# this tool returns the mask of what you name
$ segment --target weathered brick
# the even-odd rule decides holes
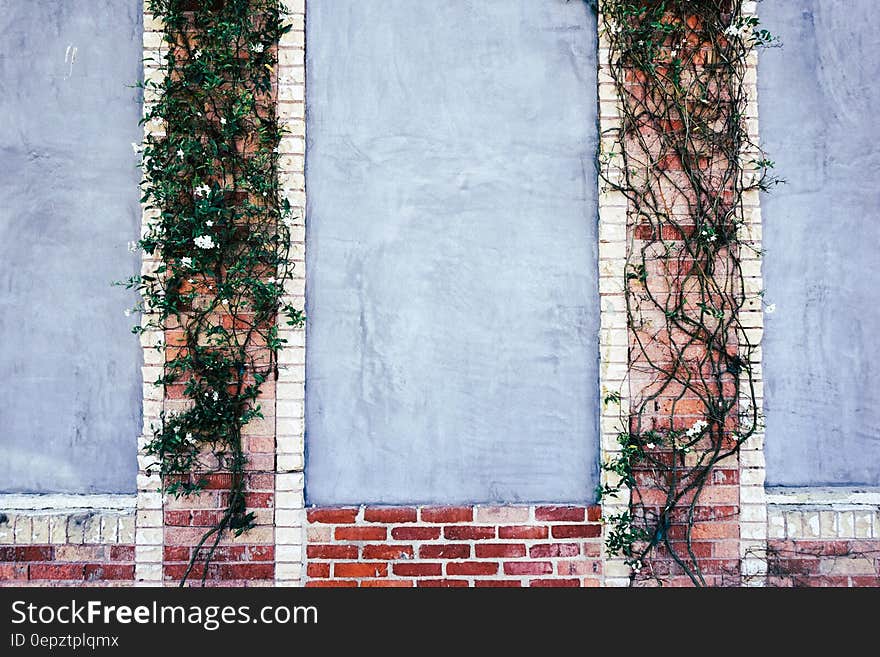
[[[514,561],[512,562],[505,562],[503,565],[504,573],[510,575],[534,575],[551,574],[553,571],[553,563],[541,561],[535,562],[521,561],[523,562]]]
[[[448,523],[460,523],[473,521],[473,507],[424,507],[420,509],[422,522],[447,524]]]
[[[383,562],[359,563],[354,563],[340,562],[333,565],[333,574],[335,577],[350,578],[363,578],[386,577],[388,574],[388,564]]]
[[[435,540],[440,537],[441,529],[438,527],[394,527],[391,531],[392,538],[396,540],[416,541]]]
[[[444,528],[443,533],[444,537],[450,540],[478,540],[491,539],[496,537],[496,531],[495,527],[467,526],[450,526]]]
[[[519,543],[484,543],[475,545],[475,553],[478,558],[487,558],[522,557],[526,555],[526,545]]]
[[[371,541],[381,541],[387,538],[387,527],[371,526],[367,527],[361,526],[340,526],[335,529],[334,535],[336,540]]]
[[[480,576],[495,575],[498,571],[499,564],[494,562],[474,561],[452,561],[446,565],[446,574],[452,576],[459,576],[476,575]]]
[[[581,522],[585,520],[587,510],[583,507],[567,506],[543,506],[536,508],[535,513],[536,520],[541,521],[570,521]]]
[[[364,521],[369,522],[386,523],[390,524],[395,523],[405,523],[416,522],[418,518],[418,514],[417,509],[410,507],[367,507],[364,511]]]
[[[309,523],[342,524],[350,524],[356,522],[358,512],[358,508],[315,508],[307,510],[307,518]]]

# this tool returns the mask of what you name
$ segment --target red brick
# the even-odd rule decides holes
[[[534,558],[568,557],[580,555],[580,545],[576,543],[552,543],[550,544],[543,544],[532,546],[529,550],[529,557]]]
[[[415,585],[413,580],[403,580],[381,579],[370,579],[361,581],[361,587],[392,588],[411,588]]]
[[[52,547],[48,546],[4,546],[0,548],[0,561],[9,562],[42,561],[51,561],[54,557],[54,551]]]
[[[418,514],[417,509],[409,507],[367,507],[364,512],[364,520],[367,522],[394,523],[403,523],[416,522]]]
[[[586,516],[586,509],[582,507],[568,506],[544,506],[542,507],[537,507],[535,511],[535,518],[539,521],[572,521],[583,522]]]
[[[307,576],[314,578],[330,578],[330,563],[314,562],[307,565]]]
[[[249,492],[245,494],[245,503],[247,507],[251,509],[264,508],[272,508],[274,501],[274,493],[267,493]]]
[[[408,545],[368,545],[363,547],[363,559],[394,560],[413,557],[413,547]]]
[[[478,544],[475,546],[476,556],[479,558],[507,557],[520,557],[525,556],[526,552],[525,544],[513,543],[496,544],[490,543]]]
[[[247,491],[273,491],[275,487],[275,479],[274,475],[268,474],[250,474],[247,478]]]
[[[601,560],[577,560],[575,561],[562,561],[557,563],[557,572],[561,575],[595,575],[601,573]]]
[[[391,530],[392,539],[401,540],[415,540],[419,541],[426,540],[435,540],[439,538],[441,530],[439,527],[396,527]]]
[[[265,562],[253,562],[251,563],[234,563],[216,564],[219,576],[224,579],[243,579],[247,580],[258,579],[274,579],[274,564]]]
[[[191,511],[180,511],[170,510],[164,512],[164,524],[167,526],[189,526],[191,522]]]
[[[510,575],[534,575],[551,574],[553,571],[553,566],[551,562],[504,562],[504,573]]]
[[[394,563],[392,566],[393,573],[400,576],[407,577],[438,576],[442,574],[442,565],[439,563]]]
[[[86,581],[111,580],[130,580],[134,578],[134,564],[86,564],[84,573]]]
[[[346,577],[363,578],[386,577],[388,574],[388,564],[383,562],[361,563],[335,563],[333,573],[334,577]]]
[[[474,580],[475,587],[484,588],[509,588],[520,587],[522,586],[520,582],[515,580]]]
[[[311,580],[306,582],[305,586],[311,588],[354,588],[358,586],[358,582],[355,580]]]
[[[588,507],[587,512],[587,520],[591,522],[595,522],[601,520],[601,506],[596,505]]]
[[[114,561],[134,561],[134,546],[128,546],[114,545],[110,547],[110,559]]]
[[[473,507],[423,507],[421,510],[421,518],[423,522],[444,523],[450,523],[473,522]]]
[[[190,548],[183,546],[164,546],[164,561],[188,561],[191,555]]]
[[[211,527],[217,524],[222,518],[225,512],[221,511],[205,510],[194,510],[192,513],[191,525],[201,527]]]
[[[205,474],[198,477],[199,480],[205,490],[229,490],[232,484],[232,476],[228,473],[212,473],[210,474]]]
[[[548,528],[544,526],[505,526],[498,529],[499,538],[506,539],[543,539],[548,537]]]
[[[349,545],[314,544],[307,546],[307,557],[317,559],[357,559],[358,555],[358,550],[357,546]]]
[[[450,540],[473,540],[490,539],[495,538],[496,532],[495,527],[465,526],[450,526],[443,529],[444,537]]]
[[[426,580],[417,580],[417,586],[420,587],[449,588],[463,588],[468,587],[468,582],[465,580],[443,579],[430,579]]]
[[[375,526],[366,527],[360,526],[345,526],[341,527],[337,527],[335,531],[335,536],[336,540],[371,541],[379,541],[387,539],[387,528]]]
[[[84,566],[81,564],[31,564],[29,568],[29,579],[73,580],[83,580]]]
[[[482,562],[467,561],[463,562],[451,562],[446,565],[446,574],[463,576],[472,575],[478,575],[482,576],[489,575],[495,575],[498,571],[498,564],[493,562]]]
[[[597,524],[585,524],[583,525],[556,525],[552,527],[552,534],[554,538],[593,538],[601,536],[601,526]]]
[[[12,563],[0,563],[0,582],[9,582],[18,580],[25,581],[28,577],[28,567],[26,564]]]
[[[579,587],[580,583],[578,579],[534,579],[529,581],[529,587],[549,587],[553,588],[572,587]]]
[[[307,510],[307,518],[309,523],[344,524],[351,524],[355,522],[358,512],[358,508],[315,508]]]
[[[419,548],[419,558],[424,559],[465,559],[470,557],[470,546],[458,544],[431,544],[429,545],[424,545]]]

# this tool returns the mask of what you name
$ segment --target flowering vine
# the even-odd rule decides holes
[[[630,335],[630,407],[623,413],[619,455],[602,466],[610,475],[599,495],[613,498],[625,488],[630,490],[630,509],[607,519],[607,551],[624,557],[636,573],[651,566],[650,556],[660,549],[669,555],[696,586],[707,584],[691,539],[699,502],[715,466],[733,455],[761,425],[752,366],[756,349],[741,321],[741,311],[754,299],[747,294],[741,259],[748,245],[739,239],[745,224],[743,193],[772,186],[772,164],[750,138],[745,115],[749,101],[745,86],[748,58],[753,49],[773,43],[773,37],[759,26],[758,17],[743,15],[743,0],[603,0],[600,4],[603,31],[610,46],[610,72],[619,100],[621,123],[611,136],[619,148],[602,154],[600,166],[605,186],[626,196],[630,235],[625,276],[626,311]],[[611,393],[605,403],[621,402],[620,393]]]
[[[147,0],[148,10],[164,22],[163,80],[143,82],[146,97],[156,101],[147,105],[143,121],[152,127],[142,147],[144,177],[142,203],[156,218],[147,224],[137,246],[161,262],[157,268],[127,281],[141,293],[144,320],[134,331],[164,331],[167,343],[155,347],[165,353],[165,366],[157,384],[179,389],[187,402],[180,409],[164,413],[144,451],[156,460],[151,468],[161,474],[165,493],[184,496],[204,489],[207,473],[227,473],[229,482],[225,509],[198,542],[181,582],[183,586],[200,560],[202,582],[221,538],[229,532],[239,535],[254,526],[254,514],[247,510],[245,497],[247,461],[241,433],[250,420],[262,417],[259,397],[262,384],[276,374],[277,351],[284,346],[276,330],[279,315],[295,326],[304,322],[301,311],[284,302],[284,283],[291,276],[290,247],[291,206],[278,190],[278,147],[283,131],[275,112],[275,75],[278,39],[289,29],[278,0],[221,0],[197,3],[190,0]]]

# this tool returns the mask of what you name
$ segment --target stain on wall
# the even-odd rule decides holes
[[[874,0],[766,0],[759,5],[764,26],[783,37],[784,47],[763,52],[760,59],[759,90],[762,138],[779,175],[788,182],[763,198],[766,303],[775,305],[776,311],[765,316],[764,367],[766,382],[766,460],[769,485],[880,485],[880,361],[877,357],[877,334],[880,327],[878,248],[880,241],[880,146],[876,116],[880,101],[880,17]]]
[[[0,389],[0,492],[134,492],[137,468],[136,438],[140,431],[141,406],[140,347],[129,331],[135,320],[122,313],[137,300],[110,283],[138,272],[139,256],[128,252],[127,241],[137,239],[140,219],[137,160],[130,143],[140,141],[141,93],[130,87],[141,77],[142,39],[141,1],[135,0],[0,0],[0,196]]]
[[[474,2],[413,2],[409,0],[340,0],[310,5],[307,18],[308,208],[307,496],[310,504],[592,500],[598,464],[598,351],[596,118],[596,22],[585,2],[506,0]]]

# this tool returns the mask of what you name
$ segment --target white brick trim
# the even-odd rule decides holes
[[[624,286],[627,250],[627,200],[623,193],[606,189],[600,176],[599,181],[598,212],[600,320],[599,346],[600,350],[600,463],[605,463],[621,454],[618,433],[626,429],[620,423],[628,415],[630,400],[628,362],[629,337]],[[600,153],[612,153],[619,147],[615,132],[620,126],[620,102],[610,70],[610,45],[602,30],[603,18],[598,12],[598,85]],[[631,570],[621,558],[609,558],[603,549],[605,586],[629,587]],[[625,487],[616,498],[602,500],[602,518],[627,511],[629,507],[629,492]],[[601,471],[601,485],[616,483],[611,473]],[[619,393],[621,402],[605,404],[604,399],[609,393]],[[613,168],[607,171],[613,176]]]
[[[280,352],[276,396],[275,557],[275,582],[277,586],[301,586],[304,580],[305,528],[304,493],[305,327],[291,330],[282,317],[278,327],[280,337],[288,342],[285,348]],[[305,0],[282,0],[293,28],[282,37],[279,47],[277,114],[287,133],[279,144],[281,192],[289,201],[296,220],[291,230],[293,275],[286,283],[284,303],[291,303],[302,310],[305,303]]]
[[[162,375],[165,359],[164,349],[155,349],[165,341],[161,330],[150,330],[140,334],[143,352],[143,430],[138,442],[138,465],[135,528],[135,586],[160,586],[162,582],[163,538],[164,529],[163,514],[163,498],[160,492],[161,480],[158,474],[147,473],[152,459],[145,454],[145,446],[152,438],[153,427],[160,425],[160,414],[164,408],[164,387],[152,384]],[[163,54],[162,25],[152,14],[144,13],[144,80],[155,79],[162,77],[161,60]],[[150,274],[159,264],[159,260],[144,253],[141,272]],[[142,235],[156,216],[155,212],[144,209],[142,223]],[[144,128],[146,134],[163,132],[165,127],[147,124]],[[154,100],[151,93],[145,89],[144,100],[144,114]],[[143,317],[143,324],[147,322],[147,316]]]

